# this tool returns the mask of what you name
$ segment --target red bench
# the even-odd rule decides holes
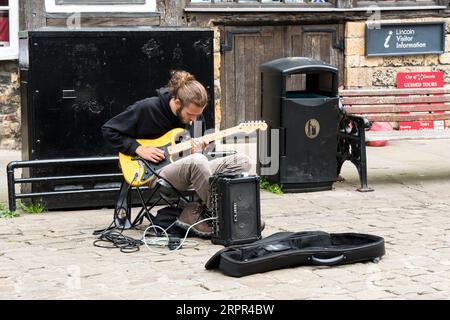
[[[367,184],[366,141],[391,140],[446,139],[450,139],[450,130],[420,130],[366,131],[373,122],[425,121],[434,120],[450,120],[450,88],[445,88],[421,89],[399,89],[367,90],[341,90],[340,94],[344,116],[339,128],[338,171],[339,175],[343,163],[348,160],[355,164],[359,173],[361,185],[360,191],[372,191]]]

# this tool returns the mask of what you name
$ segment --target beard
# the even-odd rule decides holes
[[[181,123],[186,125],[191,123],[190,122],[190,121],[183,118],[182,115],[182,111],[184,107],[182,106],[180,106],[176,111],[176,115],[178,119]]]

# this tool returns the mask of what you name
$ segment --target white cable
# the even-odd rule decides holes
[[[166,251],[162,252],[151,249],[149,245],[156,245],[161,247],[164,246],[168,246],[170,238],[165,229],[159,226],[155,225],[150,225],[144,232],[142,240],[146,247],[152,252],[160,254],[165,255],[178,251],[184,244],[189,242],[198,245],[197,241],[188,241],[187,238],[191,229],[195,226],[201,223],[212,220],[217,220],[217,217],[209,218],[197,222],[189,227],[186,232],[185,236],[183,240],[178,247],[168,252]],[[146,237],[147,231],[151,228],[158,228],[164,232],[165,237],[157,237],[155,240],[147,242]],[[162,243],[160,242],[165,241]]]
[[[169,237],[165,229],[159,226],[151,224],[147,229],[146,228],[143,234],[142,240],[149,250],[152,251],[148,245],[148,243],[146,240],[146,235],[149,229],[152,228],[154,229],[157,228],[163,231],[165,235],[165,238],[160,237],[156,239],[166,239],[168,245],[168,241]],[[157,243],[149,243],[154,245]]]

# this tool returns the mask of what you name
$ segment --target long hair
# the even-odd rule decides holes
[[[172,97],[181,101],[181,106],[184,107],[192,103],[197,106],[202,108],[206,106],[208,100],[208,96],[206,90],[202,84],[196,80],[194,76],[188,72],[184,71],[171,71],[171,78],[167,85],[169,92]]]

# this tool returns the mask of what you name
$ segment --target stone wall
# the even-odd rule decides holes
[[[18,73],[18,65],[17,61],[0,61],[0,149],[7,149],[11,150],[16,149],[20,149],[21,144],[20,135],[21,126],[20,123],[20,83]]]
[[[221,97],[220,74],[221,63],[220,44],[220,31],[218,27],[213,27],[214,33],[214,94],[215,102],[214,100],[215,114],[215,127],[220,130],[221,120]]]
[[[383,88],[396,87],[396,74],[399,72],[423,72],[440,71],[444,72],[444,80],[446,85],[450,84],[450,18],[446,18],[445,53],[440,55],[424,55],[385,57],[365,57],[365,22],[350,22],[346,23],[345,41],[345,89],[369,88],[378,87]],[[435,21],[442,21],[442,18],[423,18],[419,19],[383,20],[381,22],[392,23],[416,22]]]

